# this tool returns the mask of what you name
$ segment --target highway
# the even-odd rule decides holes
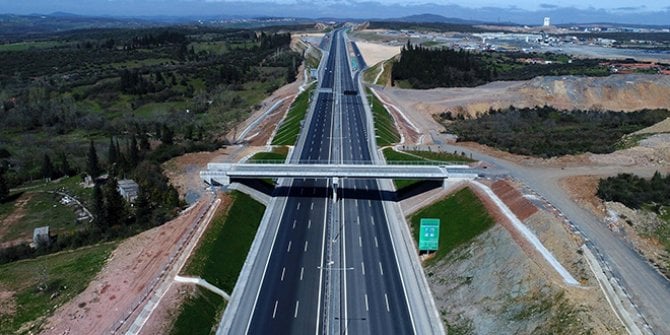
[[[252,334],[305,334],[340,333],[363,334],[410,334],[415,332],[406,297],[376,180],[346,180],[341,182],[335,203],[328,180],[296,179],[288,185],[293,196],[286,199],[256,296],[246,296],[245,299],[254,299],[251,315],[246,321],[243,317],[236,317],[230,331]],[[351,161],[372,163],[363,103],[358,95],[344,95],[343,91],[356,91],[358,86],[353,80],[341,31],[335,31],[333,35],[322,74],[313,112],[294,154],[298,162],[340,163],[344,161]]]

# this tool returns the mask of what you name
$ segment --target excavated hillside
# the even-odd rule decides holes
[[[485,112],[491,108],[497,109],[513,105],[517,107],[532,107],[546,104],[561,109],[597,109],[621,111],[630,111],[648,108],[670,108],[670,76],[664,75],[614,75],[606,77],[582,77],[574,76],[552,77],[538,77],[528,81],[496,82],[473,88],[440,88],[425,90],[386,88],[383,93],[405,110],[414,111],[426,118],[432,118],[432,115],[449,111],[453,113],[473,116]]]

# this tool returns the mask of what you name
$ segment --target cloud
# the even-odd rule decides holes
[[[557,5],[542,3],[538,5],[540,6],[539,7],[543,9],[554,9],[559,7]]]
[[[611,10],[616,11],[640,11],[646,9],[646,6],[644,5],[640,5],[642,6],[631,6],[614,8]]]

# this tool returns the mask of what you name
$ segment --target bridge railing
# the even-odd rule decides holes
[[[393,160],[389,161],[386,161],[386,165],[427,165],[431,166],[450,165],[466,165],[464,162],[454,161],[422,160]],[[275,159],[250,159],[244,163],[259,164],[285,164],[284,159],[273,160]],[[364,165],[370,165],[374,163],[368,160],[346,160],[336,163],[339,164]],[[326,160],[299,160],[296,164],[335,164]]]

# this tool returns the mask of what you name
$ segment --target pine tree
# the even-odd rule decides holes
[[[151,206],[149,197],[144,186],[140,185],[137,198],[135,202],[135,209],[136,207],[135,216],[135,220],[136,224],[144,226],[148,226],[150,222],[151,216]]]
[[[86,172],[93,178],[95,178],[100,175],[100,170],[98,158],[95,146],[92,140],[91,139],[87,158],[87,165]]]
[[[0,202],[2,202],[8,198],[10,191],[4,176],[4,172],[0,167]]]
[[[123,224],[126,216],[125,201],[118,191],[118,183],[116,178],[110,177],[105,185],[104,194],[105,201],[104,204],[104,217],[108,226],[111,226]]]
[[[168,190],[166,196],[164,200],[166,207],[170,208],[174,208],[179,207],[180,203],[179,195],[176,189],[171,185],[169,185]]]
[[[49,155],[45,153],[43,159],[41,170],[42,177],[46,179],[51,179],[54,175],[54,170],[53,165],[51,159]]]
[[[165,125],[163,125],[161,133],[161,143],[169,145],[173,144],[174,137],[174,133],[173,132],[170,128]]]
[[[147,137],[146,132],[143,132],[139,134],[140,138],[139,146],[141,151],[144,152],[146,152],[150,150],[150,144]]]
[[[129,147],[128,153],[129,157],[129,161],[131,166],[131,168],[135,168],[137,165],[139,161],[139,156],[138,145],[137,140],[135,135],[133,135],[130,142]]]
[[[67,158],[67,154],[65,152],[61,152],[59,156],[60,158],[61,171],[64,175],[69,177],[72,171],[69,162]]]
[[[102,190],[99,184],[96,183],[93,190],[93,204],[92,206],[93,214],[95,217],[96,223],[100,226],[102,230],[105,230],[107,226],[104,213],[104,199]]]
[[[113,137],[110,137],[110,141],[108,151],[108,163],[110,168],[116,163],[118,162],[118,154],[117,149],[114,143]]]

